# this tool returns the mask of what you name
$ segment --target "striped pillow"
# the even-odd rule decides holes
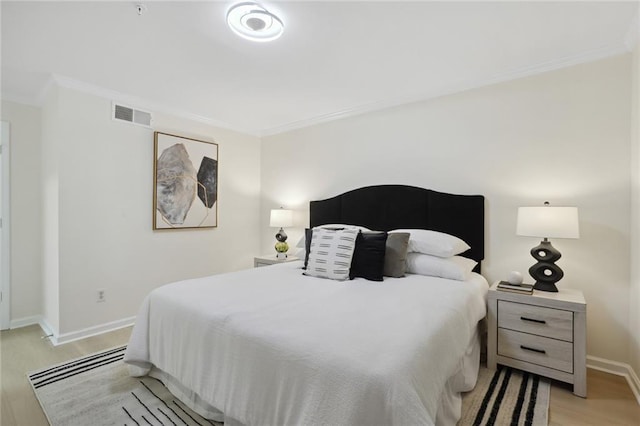
[[[359,231],[355,229],[334,230],[324,229],[314,229],[312,236],[307,267],[306,271],[302,274],[306,275],[337,280],[345,280],[349,279],[349,273],[357,236]]]

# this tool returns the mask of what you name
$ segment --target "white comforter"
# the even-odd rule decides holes
[[[140,310],[125,357],[125,362],[148,369],[153,365],[171,376],[223,413],[227,419],[250,425],[434,425],[440,397],[446,382],[453,375],[479,320],[485,316],[486,279],[476,274],[467,282],[412,275],[399,279],[386,278],[380,283],[359,279],[341,282],[302,276],[299,262],[284,264],[174,283],[158,288],[148,295]]]

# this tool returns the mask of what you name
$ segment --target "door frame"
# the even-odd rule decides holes
[[[0,121],[2,170],[1,182],[2,188],[2,199],[0,215],[2,219],[1,234],[0,271],[0,289],[1,293],[0,308],[0,329],[4,330],[10,328],[10,294],[11,284],[10,259],[11,255],[10,246],[10,198],[10,152],[10,123],[5,121]]]

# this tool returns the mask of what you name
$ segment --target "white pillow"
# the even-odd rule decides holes
[[[304,260],[306,255],[306,251],[305,248],[300,249],[298,248],[294,251],[294,255],[296,258],[297,256],[299,260]]]
[[[306,271],[302,274],[306,275],[337,280],[345,280],[349,279],[350,268],[356,241],[359,231],[355,229],[331,230],[319,228],[313,231],[310,248],[309,257]]]
[[[421,253],[439,257],[448,258],[467,251],[470,247],[466,242],[454,236],[444,233],[435,231],[419,229],[399,229],[388,232],[391,233],[405,232],[410,233],[408,249],[408,253]]]
[[[477,265],[477,261],[460,256],[454,256],[449,258],[445,258],[418,253],[408,253],[406,262],[407,264],[407,272],[415,274],[439,277],[463,281],[468,280],[474,267]]]

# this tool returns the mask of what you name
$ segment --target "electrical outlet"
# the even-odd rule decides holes
[[[105,289],[98,289],[97,292],[97,297],[96,302],[98,303],[107,301],[106,300],[106,293]]]

